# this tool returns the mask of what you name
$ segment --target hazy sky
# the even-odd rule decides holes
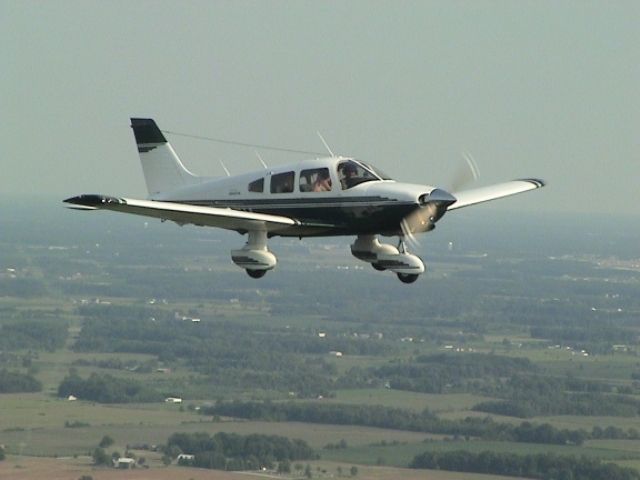
[[[526,176],[547,179],[549,188],[485,207],[544,211],[640,213],[640,1],[551,1],[336,2],[216,1],[0,1],[0,167],[0,193],[35,192],[64,197],[89,192],[134,196],[147,195],[129,123],[129,116],[153,116],[163,129],[243,141],[323,151],[315,132],[319,129],[336,152],[355,156],[380,167],[399,180],[446,186],[461,159],[460,151],[470,150],[481,168],[480,185]],[[197,174],[221,175],[220,158],[234,174],[260,168],[251,150],[168,136],[183,161]],[[264,151],[265,162],[275,165],[298,159],[294,156]]]

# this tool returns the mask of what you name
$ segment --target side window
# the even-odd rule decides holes
[[[264,191],[264,178],[260,178],[260,179],[254,181],[248,184],[248,191],[251,192],[263,193]]]
[[[301,170],[299,185],[301,192],[319,192],[330,191],[332,188],[332,184],[328,168],[320,168],[316,169]]]
[[[289,193],[293,192],[294,186],[294,177],[295,175],[293,171],[272,175],[271,180],[271,193]]]

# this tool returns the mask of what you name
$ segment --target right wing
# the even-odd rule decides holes
[[[538,179],[522,179],[475,189],[458,192],[453,194],[457,201],[448,207],[447,211],[453,210],[509,196],[540,188],[545,187],[545,182]]]
[[[192,224],[200,226],[210,226],[242,232],[253,230],[265,230],[269,232],[277,232],[301,224],[296,220],[288,217],[242,211],[229,208],[206,207],[180,203],[160,201],[141,200],[91,194],[85,194],[67,199],[63,202],[71,204],[73,208],[84,210],[92,210],[101,209],[152,217],[173,221],[179,224]]]

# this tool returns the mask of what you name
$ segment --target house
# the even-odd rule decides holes
[[[166,399],[165,397],[165,402],[168,403],[181,404],[182,402],[182,398],[178,397],[167,397]]]
[[[195,459],[195,455],[191,454],[186,454],[182,453],[178,455],[177,458],[178,463],[180,463],[180,461],[187,462],[191,462]]]
[[[73,395],[69,395],[67,399],[69,401],[76,401],[77,399],[77,397]]]
[[[342,357],[343,355],[343,353],[339,351],[330,351],[329,354],[330,355],[337,357]]]

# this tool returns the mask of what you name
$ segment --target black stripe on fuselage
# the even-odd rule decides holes
[[[286,216],[297,220],[303,225],[291,230],[290,236],[308,235],[349,235],[383,233],[395,234],[400,231],[400,221],[419,206],[413,202],[406,202],[380,197],[350,197],[298,198],[288,199],[239,199],[184,201],[176,202],[201,206],[233,209],[258,213]],[[312,229],[315,233],[306,233]]]
[[[203,200],[183,201],[177,202],[201,206],[218,207],[259,208],[266,206],[276,208],[285,208],[292,205],[299,206],[307,206],[328,205],[343,206],[346,204],[388,204],[409,203],[414,204],[411,202],[399,202],[395,199],[377,196],[369,196],[365,197],[337,197],[305,198],[301,197],[289,198],[264,198],[242,199]]]

